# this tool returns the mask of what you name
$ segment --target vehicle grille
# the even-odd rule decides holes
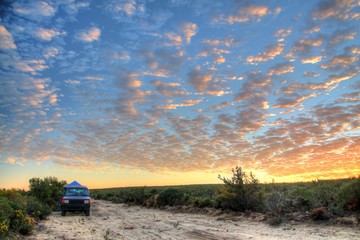
[[[84,200],[69,200],[69,203],[72,204],[84,204]]]

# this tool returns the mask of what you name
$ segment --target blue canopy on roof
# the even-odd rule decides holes
[[[71,188],[76,187],[85,188],[87,187],[82,185],[76,181],[72,181],[74,182],[68,184],[63,187],[66,188]]]

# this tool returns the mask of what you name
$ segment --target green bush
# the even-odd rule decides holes
[[[13,189],[7,190],[4,189],[0,190],[0,197],[5,197],[8,201],[8,202],[14,210],[24,210],[26,209],[27,201],[25,196],[26,194],[24,191],[20,190]]]
[[[55,210],[64,185],[66,185],[66,181],[60,181],[55,177],[46,177],[43,179],[37,178],[33,178],[29,180],[29,194],[35,197],[41,202],[47,205],[53,210]]]
[[[26,216],[24,212],[21,210],[15,210],[15,214],[11,221],[10,225],[12,230],[13,229],[16,232],[18,232],[23,235],[27,235],[31,233],[34,228],[35,222],[33,218]]]
[[[13,190],[1,190],[0,193],[0,237],[5,239],[9,237],[12,232],[19,233],[25,235],[31,233],[34,227],[35,222],[33,218],[26,214],[25,210],[28,206],[27,197],[23,195],[23,191],[11,189]]]
[[[360,178],[359,178],[352,181],[341,186],[339,194],[339,200],[340,204],[344,207],[345,210],[356,211],[360,212]]]
[[[184,203],[184,193],[182,190],[174,188],[166,188],[159,193],[157,201],[157,205],[160,206],[169,206],[180,205]]]
[[[236,166],[236,168],[232,170],[233,175],[231,179],[224,178],[220,176],[219,177],[225,184],[218,197],[218,200],[221,207],[225,209],[229,209],[235,211],[240,211],[244,212],[246,210],[258,211],[262,211],[264,207],[264,197],[263,192],[260,188],[258,179],[250,172],[250,175],[248,175],[243,171],[241,167]]]
[[[43,220],[52,212],[50,207],[45,204],[41,203],[38,199],[32,196],[29,196],[28,199],[27,207],[26,211],[30,216],[35,218],[37,220]]]
[[[211,208],[215,206],[215,204],[214,200],[211,199],[207,197],[197,197],[193,200],[194,206],[201,208],[205,208],[206,207]]]
[[[10,204],[8,199],[4,197],[1,196],[0,199],[0,237],[3,236],[5,236],[8,232],[10,228],[10,219],[13,217],[14,213],[13,209]]]

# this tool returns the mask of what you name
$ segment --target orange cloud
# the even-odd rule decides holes
[[[356,12],[351,12],[352,9],[357,7],[360,5],[359,4],[357,0],[347,0],[345,1],[337,0],[335,1],[323,1],[319,3],[318,7],[312,14],[313,19],[318,20],[322,20],[330,18],[341,19],[341,20],[354,19],[359,19],[360,17],[360,13],[355,11]]]
[[[193,23],[187,22],[188,23],[183,23],[181,27],[183,33],[185,37],[185,42],[189,44],[191,40],[192,37],[196,35],[197,31],[197,25]]]
[[[162,106],[157,106],[158,109],[177,109],[179,107],[186,107],[193,106],[202,102],[202,100],[201,99],[195,100],[188,99],[190,100],[185,100],[182,102],[178,104],[170,104]]]
[[[198,91],[202,93],[207,89],[212,79],[212,75],[205,73],[200,72],[200,68],[196,68],[191,71],[188,74],[190,80],[190,84]]]
[[[270,11],[268,7],[264,6],[259,6],[251,5],[253,6],[241,7],[241,8],[236,15],[224,16],[222,16],[214,21],[219,22],[223,22],[228,24],[243,23],[252,20],[258,21],[262,19],[261,18],[270,13]],[[280,11],[279,10],[281,9],[277,9],[274,13],[279,13]]]
[[[295,67],[294,66],[290,64],[285,63],[283,64],[278,64],[274,67],[270,69],[269,68],[268,75],[282,75],[287,73],[294,72]]]
[[[284,48],[283,44],[278,44],[274,45],[271,45],[266,47],[266,50],[262,53],[256,56],[248,56],[246,60],[246,62],[251,64],[259,62],[263,62],[268,61],[273,59],[277,56],[283,52]]]
[[[300,96],[294,99],[295,98],[279,98],[277,102],[278,103],[274,105],[273,108],[291,108],[295,107],[299,105],[305,100],[309,99],[310,98],[316,97],[318,95],[315,93],[311,93],[303,96]]]
[[[313,57],[309,57],[301,59],[301,62],[304,64],[314,64],[320,62],[322,60],[322,56],[311,56]]]

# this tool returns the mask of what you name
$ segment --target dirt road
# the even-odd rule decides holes
[[[312,239],[310,240],[319,239],[360,239],[360,231],[359,227],[348,227],[298,224],[294,225],[288,224],[276,227],[272,227],[265,223],[233,218],[229,218],[225,216],[215,216],[199,214],[179,213],[150,209],[134,206],[129,207],[123,204],[115,204],[103,201],[94,201],[92,205],[91,216],[87,217],[82,214],[75,214],[69,213],[63,218],[58,212],[50,215],[49,219],[40,223],[33,235],[25,238],[29,240],[41,239],[45,240],[52,239],[88,239],[101,239],[105,240],[114,239],[127,239],[131,240],[140,239],[196,239],[203,240],[207,239],[214,240],[224,239],[228,240],[263,239]]]

